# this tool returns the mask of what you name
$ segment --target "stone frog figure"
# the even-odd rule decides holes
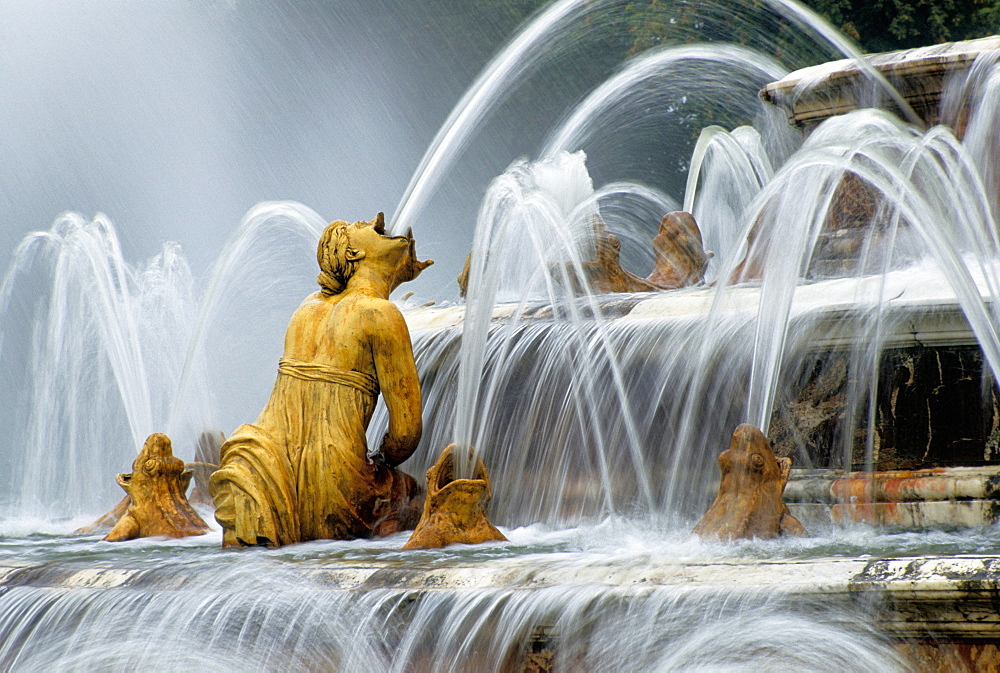
[[[790,458],[775,456],[767,439],[759,429],[749,424],[742,424],[734,431],[730,447],[719,456],[718,463],[722,474],[718,495],[707,512],[691,532],[696,535],[726,540],[757,538],[772,538],[783,535],[803,536],[807,534],[803,526],[790,512],[782,497],[792,462]]]
[[[440,548],[455,543],[475,544],[492,541],[507,541],[506,537],[488,521],[488,510],[492,495],[491,483],[485,465],[470,447],[469,454],[473,462],[472,478],[458,478],[455,460],[456,444],[451,444],[444,449],[438,460],[427,472],[427,494],[422,515],[411,537],[402,549]]]
[[[589,286],[597,293],[626,293],[676,289],[704,284],[706,267],[714,253],[705,250],[700,230],[693,216],[685,211],[677,211],[666,214],[662,219],[658,231],[652,242],[654,253],[654,268],[648,277],[642,278],[624,269],[620,262],[621,243],[617,236],[612,234],[605,223],[598,216],[591,222],[595,249],[595,259],[581,263],[581,270]],[[576,293],[582,291],[571,272],[566,278]],[[557,279],[563,276],[556,274]]]
[[[653,239],[655,258],[653,270],[646,280],[661,289],[675,289],[705,284],[705,272],[710,259],[714,256],[713,252],[705,250],[701,233],[693,215],[684,211],[674,211],[663,216],[657,235]]]
[[[118,541],[153,536],[182,537],[207,533],[209,528],[187,501],[185,494],[193,473],[186,469],[183,461],[173,456],[171,442],[166,435],[155,433],[149,436],[134,462],[132,474],[117,474],[117,481],[128,494],[128,508],[103,540]]]
[[[412,236],[386,236],[382,212],[370,222],[333,221],[323,232],[317,250],[320,290],[307,297],[293,314],[286,331],[283,354],[269,401],[253,423],[240,426],[220,448],[220,467],[208,481],[216,507],[216,519],[223,528],[223,546],[260,545],[275,547],[309,540],[366,538],[414,528],[422,508],[422,490],[411,476],[395,468],[415,451],[422,432],[421,392],[407,326],[399,309],[389,299],[390,292],[401,283],[411,280],[433,262],[416,260]],[[370,456],[365,433],[381,393],[389,415],[388,430],[376,452]]]

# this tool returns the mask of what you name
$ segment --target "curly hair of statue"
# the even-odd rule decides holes
[[[364,255],[351,247],[348,230],[351,225],[345,221],[337,220],[328,225],[321,236],[317,249],[317,260],[321,271],[317,278],[317,282],[321,286],[322,292],[328,295],[334,295],[343,292],[349,280],[354,273],[358,262]]]

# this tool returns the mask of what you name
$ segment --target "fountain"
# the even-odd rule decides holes
[[[365,541],[313,540],[276,549],[222,550],[223,531],[176,539],[146,538],[109,545],[96,534],[68,534],[120,499],[114,481],[151,433],[166,432],[177,455],[191,460],[200,438],[231,431],[263,407],[281,350],[281,331],[315,275],[310,262],[327,220],[298,202],[266,202],[251,208],[202,281],[175,243],[141,266],[129,263],[110,219],[65,214],[46,232],[31,234],[16,249],[0,290],[0,359],[6,388],[0,593],[0,668],[7,670],[609,670],[897,670],[984,665],[997,656],[995,525],[1000,356],[995,181],[996,49],[955,47],[938,84],[941,126],[924,127],[925,111],[878,58],[862,60],[843,38],[795,2],[774,0],[757,9],[720,0],[695,4],[658,3],[643,19],[663,33],[654,47],[571,89],[546,138],[489,184],[474,229],[466,302],[398,300],[409,327],[424,400],[424,432],[406,469],[419,476],[444,446],[455,445],[447,472],[492,488],[491,519],[507,542],[405,550],[406,533]],[[477,132],[523,91],[553,93],[544,77],[594,41],[627,33],[630,19],[619,0],[559,0],[539,11],[484,70],[433,141],[389,225],[396,233],[432,231],[429,203]],[[725,541],[687,534],[713,501],[719,454],[742,422],[764,428],[780,463],[792,458],[781,521],[800,519],[813,536]],[[690,212],[712,257],[686,288],[645,292],[587,292],[605,228],[618,239],[621,267],[643,280],[655,262],[652,244],[665,213]],[[851,97],[795,70],[847,57]],[[389,421],[379,406],[369,428],[369,446],[378,446]],[[821,122],[815,98],[839,101]]]
[[[319,539],[351,539],[385,535],[414,527],[423,503],[415,478],[396,468],[416,450],[422,430],[420,385],[405,320],[388,296],[399,284],[410,281],[434,262],[417,260],[412,236],[385,237],[383,212],[373,220],[353,223],[338,220],[325,227],[317,248],[319,290],[305,297],[289,322],[276,381],[267,404],[253,423],[242,424],[221,447],[218,469],[208,479],[217,521],[223,526],[223,547],[265,545],[273,547]],[[379,394],[389,412],[388,431],[370,453],[366,435]]]

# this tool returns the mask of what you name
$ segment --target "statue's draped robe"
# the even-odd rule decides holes
[[[347,539],[370,536],[381,521],[394,515],[413,494],[416,485],[411,476],[367,459],[366,431],[379,393],[378,382],[369,374],[283,358],[270,400],[254,424],[241,425],[221,448],[221,467],[211,478],[210,487],[215,499],[217,520],[244,544],[266,544],[277,546],[314,539]]]

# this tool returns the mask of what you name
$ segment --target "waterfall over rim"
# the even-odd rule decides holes
[[[436,3],[307,3],[281,8],[198,1],[128,7],[99,2],[92,11],[15,8],[0,36],[0,72],[18,89],[0,120],[13,159],[0,161],[0,213],[9,218],[0,297],[0,670],[277,670],[466,671],[494,670],[911,670],[911,653],[934,641],[986,648],[1000,626],[984,605],[987,584],[1000,580],[996,504],[1000,499],[1000,242],[998,212],[1000,37],[864,58],[848,39],[796,0],[657,2],[642,17],[659,37],[641,45],[627,0],[554,0],[516,27],[503,17],[439,16]],[[228,434],[257,416],[275,379],[285,326],[302,297],[315,290],[316,242],[329,220],[370,218],[381,209],[396,234],[410,229],[435,262],[407,294],[392,295],[409,327],[423,395],[423,437],[403,469],[419,481],[445,446],[456,443],[455,472],[468,477],[481,458],[492,482],[491,519],[508,541],[404,551],[405,535],[227,552],[210,508],[196,505],[212,530],[202,538],[132,540],[115,546],[73,531],[121,500],[114,474],[126,472],[149,434],[168,434],[175,455],[191,463],[202,432]],[[793,468],[784,499],[813,537],[717,542],[688,535],[719,488],[718,456],[741,423],[757,425]],[[679,289],[611,293],[596,287],[602,253],[640,281],[658,264],[653,242],[665,214],[692,213],[706,250],[703,280]],[[380,401],[368,432],[368,447],[379,447],[388,417]],[[464,297],[454,281],[468,254]]]

